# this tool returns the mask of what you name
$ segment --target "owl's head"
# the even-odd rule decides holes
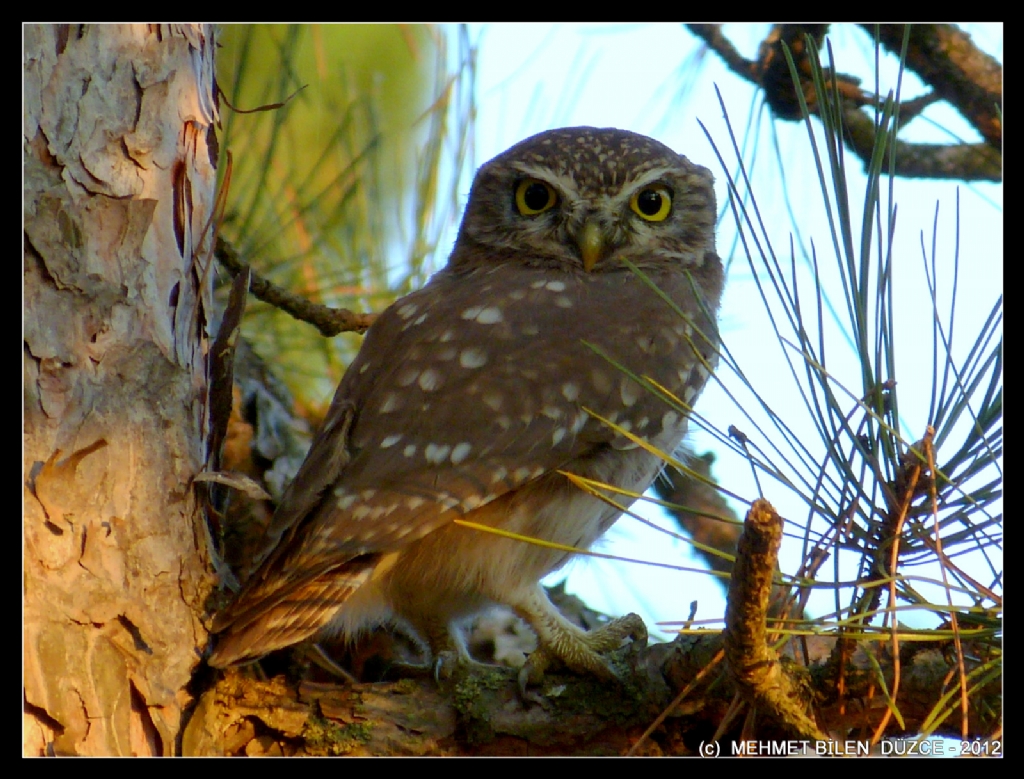
[[[698,268],[705,262],[705,253],[713,253],[716,203],[711,172],[648,137],[621,130],[577,127],[547,131],[526,139],[482,166],[475,178],[449,269],[456,272],[510,262],[580,272],[628,272],[619,259],[626,259],[644,270]]]

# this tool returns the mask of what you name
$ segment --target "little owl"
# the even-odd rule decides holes
[[[688,414],[717,360],[717,315],[724,273],[715,249],[716,204],[711,173],[648,137],[614,129],[579,127],[543,132],[517,144],[478,170],[449,263],[422,289],[397,301],[377,318],[343,379],[308,455],[277,510],[265,539],[270,552],[231,604],[215,618],[216,645],[208,661],[221,668],[321,635],[350,636],[383,623],[400,623],[440,653],[468,659],[458,624],[496,603],[510,607],[533,627],[540,643],[529,664],[532,673],[556,658],[573,669],[611,678],[606,654],[628,637],[644,638],[644,624],[633,614],[587,633],[565,620],[550,603],[538,581],[567,562],[572,553],[461,524],[457,521],[585,550],[612,525],[632,499],[606,490],[615,507],[569,480],[567,473],[639,495],[648,487],[663,465],[654,451],[674,451],[687,430]]]

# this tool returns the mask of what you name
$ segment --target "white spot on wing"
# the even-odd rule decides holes
[[[408,444],[404,449],[402,454],[406,457],[411,457],[415,455],[417,447],[413,444]]]
[[[498,308],[493,306],[473,306],[464,310],[461,315],[462,319],[474,320],[481,324],[493,324],[503,321],[502,311]]]
[[[561,292],[565,290],[566,286],[564,282],[558,280],[554,280],[548,282],[544,285],[548,290],[556,292]]]
[[[461,506],[464,511],[471,511],[484,503],[484,499],[477,495],[470,495],[463,499]]]
[[[443,383],[442,375],[436,370],[432,368],[426,368],[420,375],[418,381],[419,386],[425,391],[433,391],[441,387]]]
[[[467,458],[472,448],[468,442],[461,442],[455,446],[452,450],[450,458],[452,463],[457,465]]]
[[[386,437],[381,441],[380,446],[382,448],[388,448],[392,446],[402,439],[402,434],[393,434]]]
[[[428,462],[438,464],[442,462],[447,458],[451,448],[449,445],[439,445],[431,443],[426,446],[424,450],[424,457]]]
[[[480,311],[479,315],[476,317],[476,321],[482,324],[492,324],[500,322],[504,319],[499,308],[495,307],[486,307]]]
[[[577,400],[579,396],[579,386],[570,382],[562,385],[561,392],[564,397],[571,402]]]
[[[487,354],[481,349],[474,347],[470,347],[462,350],[459,357],[459,362],[462,367],[469,368],[479,368],[487,363]]]
[[[579,433],[588,422],[589,416],[586,412],[580,410],[577,414],[573,422],[571,429],[574,434]]]
[[[642,390],[633,380],[628,377],[624,376],[620,380],[620,396],[623,403],[627,408],[634,405],[639,398]]]
[[[399,398],[395,393],[391,392],[386,395],[379,409],[379,414],[384,414],[389,413],[401,407],[401,402]]]
[[[691,327],[684,323],[677,323],[673,328],[674,332],[681,337],[686,338],[691,337],[693,332]]]
[[[666,431],[674,430],[678,429],[679,415],[676,411],[671,410],[664,413],[662,420],[662,428]]]

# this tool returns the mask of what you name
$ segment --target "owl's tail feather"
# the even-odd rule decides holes
[[[363,559],[357,558],[348,564],[291,587],[253,599],[248,588],[243,589],[237,598],[215,621],[216,645],[207,660],[212,667],[221,668],[253,661],[272,651],[285,648],[309,639],[331,622],[350,595],[368,579],[374,567]],[[357,561],[363,563],[357,566],[351,565]]]

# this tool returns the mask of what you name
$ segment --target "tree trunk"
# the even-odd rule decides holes
[[[186,688],[207,638],[200,616],[213,582],[209,569],[206,523],[191,481],[207,462],[207,330],[211,301],[210,226],[216,180],[214,30],[205,25],[35,25],[24,28],[24,566],[24,754],[168,754],[175,751],[190,695]]]

